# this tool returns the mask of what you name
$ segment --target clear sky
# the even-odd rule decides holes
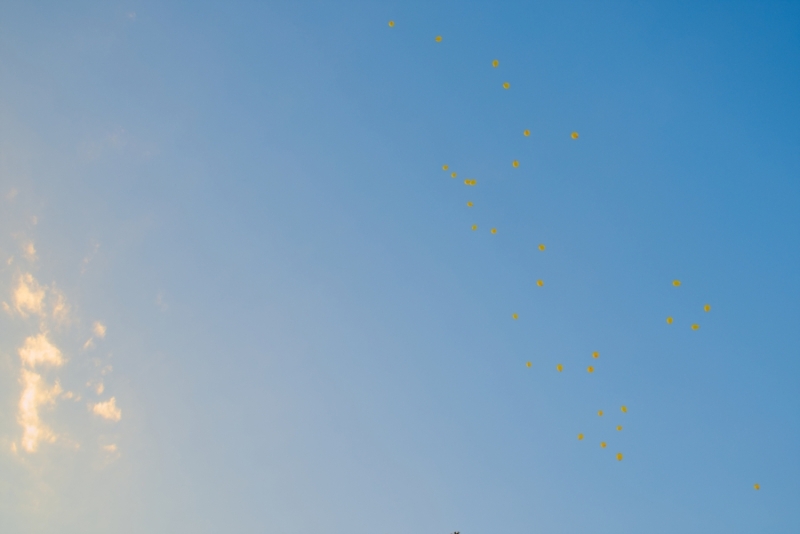
[[[35,2],[5,0],[0,5],[0,527],[2,533],[278,533],[282,534],[701,533],[800,532],[800,182],[800,6],[796,2],[226,1]]]

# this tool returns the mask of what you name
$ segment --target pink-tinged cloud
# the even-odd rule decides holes
[[[56,438],[55,434],[46,426],[42,422],[39,415],[40,407],[55,404],[56,399],[62,390],[58,382],[51,388],[46,387],[40,375],[26,369],[21,369],[20,381],[23,391],[19,402],[18,423],[23,427],[23,433],[21,445],[26,452],[31,453],[36,451],[40,442],[54,442]]]
[[[14,307],[19,314],[26,318],[30,314],[42,315],[43,311],[43,303],[45,295],[45,290],[37,282],[30,273],[20,275],[17,286],[13,294],[13,301]]]
[[[46,332],[38,334],[40,335],[27,337],[22,347],[18,349],[18,353],[23,364],[31,368],[41,365],[48,365],[58,367],[64,364],[64,360],[60,350],[48,340]]]
[[[116,406],[115,397],[111,397],[108,401],[95,404],[92,408],[93,413],[105,419],[113,421],[119,421],[121,418],[121,410]]]

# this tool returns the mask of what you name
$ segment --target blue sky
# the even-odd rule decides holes
[[[490,532],[619,533],[793,532],[800,529],[798,348],[800,308],[800,151],[800,7],[790,2],[101,2],[9,2],[0,5],[0,368],[0,531],[27,533],[175,532],[478,533]]]

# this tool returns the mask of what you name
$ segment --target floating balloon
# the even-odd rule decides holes
[[[602,417],[604,413],[603,410],[599,410],[598,412],[598,416],[601,416]]]
[[[435,40],[436,42],[440,42],[442,41],[442,37],[440,36],[436,36]]]
[[[492,61],[492,66],[496,68],[497,67],[499,66],[499,60],[496,59]]]
[[[540,244],[538,247],[538,248],[540,251],[544,251],[546,248],[544,244]]]
[[[468,201],[467,204],[468,207],[473,207],[473,203],[472,201]]]
[[[493,228],[489,231],[493,234],[496,234],[497,233],[497,229],[495,228]]]
[[[458,173],[455,172],[451,173],[451,177],[454,178],[458,177],[457,176],[457,174]]]
[[[510,83],[508,82],[504,82],[502,86],[505,89],[509,89],[510,87]]]
[[[623,457],[622,453],[617,453],[616,458],[618,461],[622,461]]]
[[[562,372],[563,370],[563,365],[559,363],[559,364],[556,365],[556,368],[558,372]]]
[[[530,130],[527,129],[523,131],[523,135],[525,136],[529,136],[530,134]]]
[[[626,406],[622,405],[624,406],[621,406],[621,410],[623,413],[627,413],[628,410]]]
[[[691,326],[692,330],[698,330],[700,328],[699,324],[692,324]]]
[[[574,139],[578,139],[579,135],[578,132],[572,132],[571,134],[571,138]]]
[[[471,229],[474,231],[478,229],[478,225],[474,224],[475,225],[472,225]]]
[[[518,315],[517,313],[513,313],[512,316],[513,319],[516,320],[518,319]]]
[[[389,28],[390,27],[394,27],[395,24],[394,21],[390,20],[388,23]]]
[[[580,440],[583,440],[584,436],[582,433],[579,433],[577,437],[579,441]]]
[[[592,366],[588,366],[587,371],[589,373],[593,373],[594,371],[594,367]]]
[[[705,312],[709,312],[711,308],[712,307],[708,304],[706,304],[703,309],[704,309]]]
[[[620,425],[619,424],[616,428],[617,431],[620,431],[624,428]]]
[[[595,359],[599,358],[599,352],[593,352],[592,355],[593,358]]]
[[[753,484],[755,485],[753,486],[755,490],[760,490],[760,484],[756,483],[757,484]]]
[[[673,286],[677,287],[681,285],[681,284],[680,280],[675,280],[672,282]]]
[[[447,171],[449,168],[450,167],[446,164],[442,166],[442,169],[445,171]]]
[[[514,160],[513,162],[512,160],[512,165],[514,168],[518,168],[519,164],[520,163],[516,160]]]
[[[543,280],[537,280],[537,286],[542,287],[543,285]]]
[[[607,445],[606,442],[601,442],[600,444],[601,448],[606,448]]]
[[[529,369],[532,365],[532,364],[529,360],[526,364],[526,365]]]
[[[671,324],[673,323],[673,319],[670,315],[666,320],[667,324]]]

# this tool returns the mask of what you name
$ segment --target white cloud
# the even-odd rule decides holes
[[[18,422],[23,427],[23,433],[21,445],[24,450],[30,453],[35,452],[41,441],[52,442],[56,440],[55,434],[46,426],[42,422],[39,415],[39,410],[41,406],[51,405],[55,404],[56,398],[63,391],[57,381],[52,388],[47,388],[43,383],[42,376],[26,369],[21,369],[20,380],[23,390],[19,403]]]
[[[26,338],[24,345],[18,349],[18,353],[21,359],[23,364],[32,368],[40,364],[52,365],[57,367],[63,365],[64,361],[60,350],[47,339],[46,333],[40,333],[38,336]]]
[[[106,326],[101,323],[102,322],[96,321],[93,326],[93,331],[95,336],[101,339],[105,337],[106,331]]]
[[[12,200],[17,196],[18,192],[19,191],[15,188],[12,188],[6,195],[7,200],[11,201]]]
[[[115,421],[119,421],[121,418],[121,410],[116,406],[115,397],[111,397],[108,401],[95,404],[92,408],[93,413],[108,420]]]
[[[14,290],[13,297],[14,306],[20,315],[27,317],[29,313],[42,315],[43,302],[45,295],[45,289],[40,286],[30,273],[24,273],[19,278],[17,288]]]

